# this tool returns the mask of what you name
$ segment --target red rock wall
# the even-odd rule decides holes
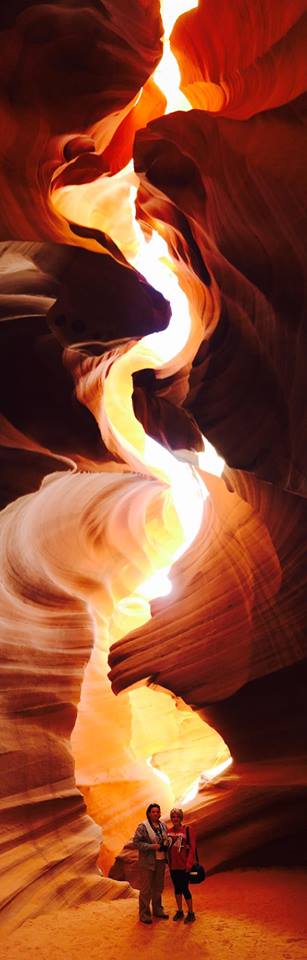
[[[222,734],[234,757],[233,773],[193,812],[211,869],[239,858],[264,858],[302,860],[303,813],[306,801],[306,716],[303,686],[306,650],[306,300],[305,3],[202,2],[175,25],[171,42],[182,71],[182,87],[193,109],[163,117],[164,99],[151,78],[161,53],[161,25],[158,3],[126,2],[34,4],[17,0],[1,12],[1,203],[1,507],[2,557],[3,658],[2,707],[4,713],[2,871],[5,882],[3,906],[9,925],[60,902],[75,903],[89,896],[128,895],[127,885],[116,890],[93,872],[99,837],[75,784],[68,740],[74,723],[83,672],[93,644],[93,620],[87,604],[101,605],[100,549],[112,565],[104,525],[87,530],[87,560],[78,567],[86,502],[78,494],[91,482],[103,513],[110,482],[121,525],[125,527],[125,489],[144,490],[144,479],[128,474],[104,445],[92,413],[88,388],[108,357],[149,331],[166,327],[170,305],[130,267],[102,216],[101,230],[67,224],[49,200],[55,187],[92,182],[123,167],[132,155],[140,181],[136,211],[146,230],[160,224],[196,312],[200,312],[205,336],[192,365],[164,383],[147,370],[135,378],[134,409],[150,434],[172,448],[200,449],[202,431],[228,463],[223,479],[207,479],[210,494],[199,538],[176,566],[171,597],[152,603],[153,620],[115,645],[110,654],[111,679],[115,693],[139,682],[158,684],[195,707]],[[58,470],[69,473],[39,491],[41,480]],[[119,203],[114,184],[114,229],[118,230]],[[53,498],[59,483],[66,497]]]

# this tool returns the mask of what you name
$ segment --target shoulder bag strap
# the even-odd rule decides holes
[[[188,844],[190,847],[190,835],[189,826],[187,826],[186,829],[186,835]],[[196,845],[195,848],[195,859],[198,864],[199,862],[198,852],[196,847]]]

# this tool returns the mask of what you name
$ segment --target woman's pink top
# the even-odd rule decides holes
[[[173,827],[168,829],[168,836],[172,842],[169,848],[169,865],[171,870],[190,870],[195,860],[195,835],[189,826],[189,834],[190,846],[188,845],[187,838],[187,828],[182,824],[177,832]]]

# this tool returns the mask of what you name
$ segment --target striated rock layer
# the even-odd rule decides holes
[[[47,4],[39,0],[16,0],[2,9],[0,19],[0,40],[2,85],[0,107],[2,136],[0,169],[1,195],[1,239],[49,239],[73,242],[68,225],[51,209],[49,195],[53,176],[59,177],[59,183],[81,183],[95,178],[112,168],[111,158],[104,159],[104,150],[109,147],[115,133],[125,120],[130,128],[128,135],[124,124],[125,162],[130,160],[128,144],[132,142],[134,131],[151,117],[161,114],[161,96],[153,84],[145,84],[160,59],[162,27],[158,1],[148,3],[144,0],[131,0],[128,10],[125,0],[116,3],[106,0],[102,3],[64,0]],[[144,83],[144,92],[136,108],[136,101]]]
[[[135,165],[141,182],[138,194],[138,214],[147,229],[159,223],[179,264],[201,277],[209,276],[221,292],[220,320],[195,357],[184,404],[233,470],[226,472],[227,492],[222,481],[207,484],[211,493],[201,536],[174,571],[174,596],[153,604],[153,621],[112,648],[110,656],[111,678],[115,692],[149,677],[194,705],[224,737],[236,762],[239,790],[235,800],[242,823],[235,855],[271,843],[278,860],[278,840],[282,834],[284,855],[302,856],[303,808],[306,800],[305,763],[306,712],[303,693],[306,650],[306,500],[306,465],[304,380],[306,325],[304,309],[306,282],[306,177],[303,145],[306,107],[302,92],[305,88],[305,63],[302,53],[302,4],[271,9],[262,36],[257,29],[257,14],[244,2],[229,12],[225,5],[199,4],[199,8],[183,16],[173,31],[172,44],[182,66],[182,89],[198,109],[188,114],[174,114],[154,122],[136,136]],[[231,831],[231,797],[226,790],[210,816],[204,810],[203,831],[213,833],[213,863],[232,857],[224,829]],[[229,53],[219,26],[217,13],[230,25],[246,18]],[[266,797],[264,812],[259,796],[264,776]],[[224,841],[224,858],[217,832],[221,828]],[[167,397],[175,399],[175,388],[170,383]],[[269,96],[268,75],[276,77]],[[278,70],[286,57],[289,70]],[[244,764],[252,764],[246,779]],[[295,55],[294,75],[289,71]]]
[[[158,535],[147,538],[146,527],[154,509],[159,516],[158,499],[166,520],[168,492],[161,485],[126,474],[70,474],[51,474],[39,493],[22,497],[1,513],[1,587],[3,676],[1,701],[4,771],[1,813],[3,827],[1,844],[2,904],[6,920],[17,923],[26,916],[56,905],[64,896],[66,904],[77,903],[89,896],[129,896],[127,885],[118,889],[107,880],[100,881],[93,862],[97,856],[100,831],[86,815],[84,802],[75,785],[73,760],[69,740],[75,721],[83,670],[94,642],[95,630],[91,607],[99,611],[101,628],[106,636],[116,604],[133,591],[143,577],[152,572],[156,554],[160,549]],[[110,724],[104,750],[104,767],[109,767],[118,735],[115,722],[114,735]],[[129,764],[129,756],[124,741],[116,762]],[[129,708],[126,704],[123,723],[124,731],[129,727]],[[41,882],[47,873],[48,883]]]
[[[306,110],[305,3],[203,0],[176,23],[170,42],[180,64],[183,90],[193,109],[163,117],[165,99],[151,78],[162,52],[159,4],[147,0],[61,3],[15,1],[1,12],[1,257],[0,261],[1,419],[1,583],[3,680],[1,690],[3,776],[1,862],[3,917],[11,927],[37,912],[94,898],[130,895],[131,866],[128,855],[118,883],[99,876],[94,867],[101,835],[75,783],[72,738],[79,776],[93,816],[107,821],[108,844],[101,861],[107,864],[133,828],[135,818],[153,795],[167,807],[206,767],[205,722],[230,749],[235,762],[227,778],[211,788],[204,786],[188,815],[195,822],[210,870],[235,862],[303,862],[306,797],[306,472],[306,163],[304,155]],[[174,567],[172,593],[140,610],[139,628],[122,637],[117,609],[160,564],[169,565],[175,522],[166,486],[132,471],[105,423],[104,390],[112,366],[145,334],[166,329],[170,305],[128,262],[137,252],[130,191],[137,183],[133,172],[121,172],[133,155],[138,181],[136,211],[148,238],[153,228],[164,235],[203,338],[194,358],[163,380],[150,369],[134,374],[133,410],[151,437],[183,456],[202,450],[202,432],[228,463],[221,480],[203,472],[209,493],[198,539]],[[173,736],[185,773],[172,793],[176,754],[168,752],[165,738]],[[143,732],[156,709],[165,735]],[[182,744],[190,744],[195,768],[185,763]],[[186,710],[185,725],[178,721],[177,708]],[[159,707],[169,692],[170,709]]]
[[[198,108],[237,119],[244,120],[262,111],[282,106],[306,91],[305,52],[307,20],[305,0],[295,0],[290,6],[286,0],[280,0],[279,4],[264,0],[257,4],[252,4],[247,0],[238,0],[231,6],[224,0],[199,0],[197,7],[180,18],[175,25],[171,40],[181,70],[181,88],[194,108]]]

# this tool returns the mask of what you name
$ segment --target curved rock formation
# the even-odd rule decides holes
[[[39,492],[23,497],[7,507],[1,516],[1,590],[3,679],[1,701],[5,767],[4,794],[1,802],[2,832],[1,871],[4,879],[1,907],[5,910],[5,921],[15,923],[60,902],[77,903],[88,897],[130,895],[127,886],[113,889],[111,881],[100,881],[94,866],[98,851],[99,831],[86,815],[84,802],[75,785],[73,760],[69,740],[75,721],[83,671],[94,643],[95,627],[91,608],[97,609],[104,642],[112,630],[112,616],[119,601],[132,593],[142,579],[155,568],[155,555],[161,550],[158,523],[155,536],[150,526],[153,513],[162,517],[165,525],[169,513],[168,492],[161,485],[126,474],[59,474],[45,480]],[[118,734],[115,723],[114,734],[110,725],[104,746],[104,765],[110,764]],[[117,759],[117,765],[126,764],[130,779],[137,774],[123,740]],[[125,703],[122,712],[123,729],[128,737],[130,709]],[[121,715],[120,710],[115,713],[117,724]],[[12,848],[16,844],[16,856],[12,858]],[[48,883],[41,882],[47,873]]]
[[[208,345],[204,344],[195,358],[187,403],[205,434],[222,453],[230,465],[253,471],[260,478],[276,482],[295,492],[305,493],[305,445],[302,440],[302,422],[298,409],[302,373],[300,361],[304,324],[305,256],[304,252],[306,176],[302,164],[304,105],[296,102],[275,114],[265,113],[243,124],[214,117],[200,111],[193,111],[190,115],[176,114],[153,123],[136,138],[136,168],[142,181],[139,197],[139,213],[146,222],[156,222],[158,216],[184,264],[190,236],[199,262],[204,264],[214,278],[222,294],[221,316]],[[176,168],[176,180],[170,176],[170,164]]]
[[[290,5],[284,0],[277,5],[266,0],[254,6],[247,0],[237,0],[236,4],[231,6],[224,0],[199,0],[197,9],[191,10],[177,21],[172,34],[171,42],[180,66],[181,76],[181,88],[190,101],[192,107],[224,115],[235,119],[244,120],[261,111],[282,106],[306,91],[305,53],[307,21],[305,0],[296,0]]]
[[[160,58],[162,50],[161,40],[162,28],[158,2],[148,3],[144,0],[131,0],[128,12],[125,0],[115,4],[110,0],[98,4],[93,0],[79,0],[73,5],[67,0],[46,4],[40,0],[14,0],[10,7],[2,10],[0,21],[0,38],[2,87],[1,102],[2,155],[4,159],[1,172],[1,239],[53,239],[71,243],[73,239],[65,221],[60,219],[50,205],[49,194],[53,177],[64,167],[66,176],[58,182],[78,183],[95,178],[109,169],[103,154],[119,126],[135,106],[140,89],[152,73]],[[151,87],[145,91],[138,111],[133,113],[130,122],[132,130],[160,111],[161,97]]]
[[[1,869],[5,882],[2,913],[10,926],[60,903],[132,894],[129,887],[98,876],[95,865],[100,835],[75,784],[74,757],[90,813],[107,827],[101,859],[105,869],[131,832],[151,793],[166,807],[187,794],[192,782],[201,788],[187,815],[196,824],[210,870],[232,862],[303,862],[306,734],[305,681],[306,657],[306,323],[304,310],[306,285],[305,38],[304,0],[253,3],[204,0],[176,22],[170,42],[181,69],[181,87],[193,109],[163,116],[166,100],[152,77],[162,52],[159,4],[148,0],[50,3],[15,0],[1,15],[1,251],[0,263],[1,421],[1,599],[3,622],[3,820]],[[144,368],[131,366],[127,406],[120,409],[122,432],[109,415],[120,381],[113,373],[149,333],[165,331],[172,311],[166,298],[144,279],[142,267],[133,268],[140,238],[133,221],[134,203],[147,240],[155,230],[166,240],[175,271],[190,304],[191,331],[172,357],[154,363],[144,347]],[[134,432],[157,441],[205,481],[208,492],[199,536],[173,567],[171,595],[157,599],[140,590],[162,566],[164,577],[182,541],[182,530],[169,487],[139,446],[123,442],[125,418],[135,413]],[[204,434],[226,461],[223,477],[212,477],[208,465],[197,473]],[[227,756],[228,747],[235,761],[224,780],[210,786],[202,772]],[[157,711],[155,734],[145,728]]]
[[[2,456],[9,457],[8,449],[36,450],[38,464],[40,454],[64,458],[70,467],[76,463],[88,469],[110,459],[94,421],[85,408],[73,400],[73,383],[62,362],[63,346],[82,341],[92,354],[112,348],[112,341],[119,345],[142,335],[145,330],[164,329],[167,325],[170,313],[169,304],[124,262],[120,263],[111,255],[103,256],[69,246],[10,242],[0,245],[1,373],[1,409],[4,416],[1,443],[6,446]],[[116,310],[117,326],[114,332],[113,310]],[[19,492],[26,492],[31,488],[26,484]],[[142,404],[146,418],[146,403]],[[51,462],[51,472],[57,465]]]

